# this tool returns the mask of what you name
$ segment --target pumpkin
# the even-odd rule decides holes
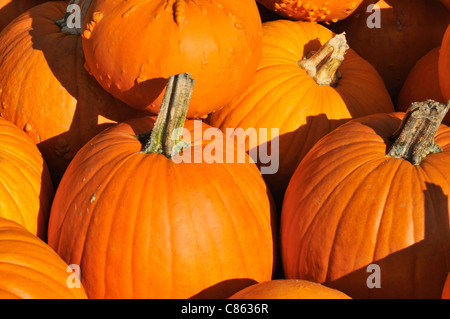
[[[417,61],[435,47],[440,46],[443,34],[450,21],[450,13],[439,1],[421,0],[382,0],[375,3],[380,9],[378,17],[375,10],[366,10],[329,26],[331,30],[337,33],[346,32],[349,46],[376,68],[384,81],[393,101],[397,101],[399,93],[409,73]],[[379,21],[379,27],[371,24]]]
[[[449,25],[443,37],[439,57],[438,64],[439,82],[442,93],[445,100],[450,100],[450,74],[449,76],[450,68],[450,25]]]
[[[6,27],[11,21],[30,8],[46,1],[44,0],[0,0],[0,31]]]
[[[446,102],[442,94],[439,83],[438,67],[439,53],[439,47],[436,47],[429,52],[417,62],[409,74],[400,92],[396,108],[398,111],[405,112],[414,101],[423,101],[430,99],[443,103]],[[444,120],[446,124],[450,123],[450,114],[448,114]]]
[[[196,88],[192,97],[192,104],[188,111],[188,118],[200,118],[218,109],[246,86],[253,76],[261,56],[261,20],[255,1],[251,0],[196,0],[146,1],[140,0],[122,1],[94,0],[86,16],[83,35],[83,47],[86,58],[86,68],[108,92],[131,106],[158,114],[167,80],[171,75],[188,72],[196,79]]]
[[[249,286],[236,293],[228,299],[351,299],[349,296],[337,290],[325,286],[318,283],[303,280],[289,279],[278,279],[276,280],[266,281]]]
[[[255,80],[240,94],[220,110],[213,113],[208,120],[209,124],[225,132],[227,128],[239,128],[256,130],[257,143],[250,144],[247,140],[246,149],[252,151],[259,147],[273,148],[272,152],[277,152],[279,167],[275,173],[264,173],[264,177],[276,200],[280,203],[290,178],[296,167],[306,153],[321,137],[351,118],[379,112],[394,112],[394,107],[382,80],[373,67],[347,46],[344,35],[335,36],[330,30],[316,23],[299,21],[278,20],[263,23],[263,57],[258,67]],[[278,130],[278,134],[259,134],[259,129]],[[328,53],[333,50],[338,53],[331,58]],[[260,168],[268,165],[259,161]]]
[[[443,299],[450,299],[450,272],[445,282],[441,297]]]
[[[351,15],[358,7],[362,2],[362,0],[339,0],[335,1],[321,0],[294,1],[288,0],[256,0],[271,10],[287,18],[295,20],[302,20],[314,22],[336,22],[344,19]]]
[[[79,151],[64,174],[53,202],[49,224],[49,243],[67,263],[80,264],[83,284],[90,298],[226,298],[250,284],[271,279],[274,261],[274,240],[272,230],[274,208],[271,197],[257,167],[247,156],[244,163],[220,162],[213,157],[210,143],[200,136],[208,130],[210,134],[218,131],[199,121],[184,121],[194,81],[186,73],[169,78],[168,86],[158,118],[146,117],[125,121],[98,134]],[[237,155],[237,148],[218,136],[214,141],[215,152]]]
[[[54,193],[52,182],[47,166],[38,149],[31,139],[21,130],[13,124],[6,120],[0,117],[0,217],[9,219],[16,222],[25,227],[28,231],[44,240],[47,238],[47,225],[52,201]]]
[[[64,261],[44,242],[32,234],[19,224],[11,220],[0,217],[0,299],[86,299],[87,297],[83,287],[76,276]]]
[[[413,103],[407,113],[375,114],[350,121],[321,139],[304,158],[293,175],[286,192],[282,210],[280,232],[282,264],[286,277],[314,281],[339,290],[357,299],[368,298],[399,299],[426,298],[440,298],[443,285],[448,272],[450,240],[449,218],[450,172],[450,127],[439,125],[450,106],[429,100]]]
[[[41,4],[25,12],[0,33],[0,115],[24,130],[33,141],[37,144],[47,163],[56,187],[68,164],[78,150],[91,138],[106,127],[123,120],[139,116],[143,113],[129,107],[106,92],[102,88],[84,69],[84,60],[82,48],[81,37],[61,31],[61,27],[54,23],[66,15],[67,1],[55,1]]]

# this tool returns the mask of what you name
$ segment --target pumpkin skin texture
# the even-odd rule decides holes
[[[44,240],[47,238],[47,226],[52,200],[54,195],[54,191],[49,171],[38,149],[31,139],[21,130],[13,124],[6,120],[0,117],[0,217],[14,221],[25,227],[28,231]]]
[[[263,23],[263,56],[258,68],[255,80],[240,94],[220,110],[213,113],[208,120],[209,124],[225,132],[227,128],[254,128],[258,129],[275,128],[279,129],[279,170],[274,174],[264,174],[264,177],[277,201],[281,202],[286,187],[296,167],[306,153],[321,137],[351,118],[379,112],[393,112],[394,106],[380,77],[371,65],[358,56],[353,50],[348,50],[339,69],[342,76],[336,87],[317,84],[297,63],[307,54],[319,48],[333,37],[333,32],[318,24],[300,21],[277,20]],[[278,136],[258,137],[258,146],[271,142]],[[247,144],[247,151],[252,146]]]
[[[167,80],[171,75],[188,72],[196,79],[196,88],[192,97],[192,103],[187,116],[191,118],[203,117],[219,108],[244,88],[252,79],[261,55],[261,21],[255,1],[249,0],[209,0],[189,1],[184,0],[156,1],[147,1],[139,0],[112,2],[108,0],[97,0],[92,2],[85,21],[83,36],[83,46],[86,58],[86,68],[109,93],[136,108],[149,110],[154,114],[158,114]]]
[[[287,279],[278,279],[255,284],[247,287],[233,295],[228,299],[351,299],[349,296],[339,291],[322,285],[318,283],[303,280]]]
[[[61,32],[55,22],[65,16],[67,1],[54,1],[35,6],[23,14],[0,33],[0,109],[0,115],[24,130],[33,141],[37,144],[47,163],[55,186],[59,183],[61,177],[68,164],[78,150],[91,138],[108,126],[126,119],[140,116],[143,112],[138,112],[110,95],[85,71],[81,37]]]
[[[439,83],[438,66],[440,47],[436,47],[429,52],[417,62],[409,74],[400,92],[396,109],[401,112],[405,112],[414,101],[423,101],[430,99],[443,103],[446,102],[442,94]],[[448,114],[444,120],[445,125],[450,123],[450,114]]]
[[[344,19],[351,15],[358,7],[362,2],[362,0],[340,0],[336,1],[318,0],[300,1],[278,0],[256,0],[271,10],[287,18],[295,20],[301,20],[313,22],[336,22]]]
[[[70,272],[67,272],[68,265],[44,242],[29,232],[22,226],[13,221],[0,217],[0,299],[87,299],[83,286],[70,288],[68,285]]]
[[[449,214],[449,192],[450,128],[444,125],[439,126],[435,141],[444,151],[428,155],[419,166],[412,165],[409,161],[385,156],[390,144],[389,137],[397,131],[404,113],[372,115],[350,121],[329,134],[315,145],[297,168],[287,189],[282,211],[280,236],[283,267],[287,278],[296,278],[318,282],[339,290],[357,299],[368,298],[406,299],[419,298],[440,298],[443,283],[448,272],[450,233],[448,226]],[[379,265],[381,288],[368,288],[369,277],[373,271],[367,271],[370,264]]]
[[[11,21],[30,8],[46,1],[42,0],[0,0],[0,31],[8,25]]]
[[[449,76],[450,70],[450,23],[443,37],[442,42],[441,48],[439,56],[439,82],[440,86],[443,96],[446,101],[450,100],[450,74]]]
[[[154,118],[141,118],[121,123],[100,133],[80,150],[69,166],[55,195],[49,225],[49,243],[67,263],[72,263],[81,265],[82,281],[89,298],[226,298],[250,284],[271,279],[274,258],[271,219],[274,209],[269,193],[258,169],[254,163],[240,164],[222,163],[177,163],[160,154],[140,152],[142,146],[135,135],[151,131],[154,122]],[[186,121],[185,127],[191,134],[191,146],[195,153],[207,146],[194,136],[195,121]],[[210,126],[204,125],[197,131],[206,130]],[[222,149],[219,139],[218,150]],[[203,161],[209,160],[206,154]]]
[[[364,11],[329,26],[336,33],[346,32],[349,46],[375,67],[384,81],[393,101],[397,101],[399,93],[407,76],[417,61],[434,48],[440,45],[446,28],[450,21],[450,14],[440,1],[431,0],[386,0],[375,2],[380,8],[380,28],[368,28],[367,23],[368,19],[373,22],[374,11],[368,12]]]

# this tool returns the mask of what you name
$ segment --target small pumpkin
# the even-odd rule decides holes
[[[49,225],[49,243],[66,262],[81,265],[83,283],[89,298],[226,298],[248,285],[271,279],[274,261],[274,242],[272,228],[274,209],[271,197],[256,165],[246,157],[245,163],[231,163],[215,161],[208,141],[201,136],[206,130],[218,132],[200,121],[184,121],[194,82],[186,73],[170,78],[158,119],[148,117],[129,120],[107,129],[95,137],[78,152],[63,177],[54,199]],[[236,154],[237,148],[218,137],[214,142],[216,152]]]
[[[450,23],[443,37],[440,51],[438,65],[439,71],[439,82],[442,93],[445,100],[450,100]]]
[[[0,217],[9,219],[16,222],[25,227],[28,231],[44,240],[47,238],[47,226],[52,200],[54,195],[54,191],[51,178],[46,164],[40,152],[32,140],[21,130],[10,122],[0,117]]]
[[[344,19],[351,15],[358,7],[362,2],[362,0],[338,0],[334,1],[322,0],[308,0],[304,1],[296,0],[293,1],[289,0],[256,0],[271,10],[287,18],[295,20],[301,20],[313,22],[336,22]]]
[[[314,281],[339,290],[355,298],[406,298],[440,298],[444,281],[448,273],[450,240],[449,222],[450,218],[450,165],[450,128],[440,124],[450,106],[429,100],[412,104],[407,113],[378,114],[352,120],[327,135],[314,146],[298,167],[289,183],[282,209],[280,237],[283,268],[286,277]]]
[[[13,221],[0,217],[0,299],[88,299],[83,287],[76,276],[64,261],[44,242],[29,232],[24,227]]]
[[[266,281],[249,286],[236,293],[228,299],[351,299],[349,296],[335,289],[327,287],[321,284],[305,280],[287,279],[278,279],[276,280]]]
[[[67,1],[50,1],[34,7],[25,12],[0,33],[0,115],[24,130],[33,141],[37,144],[47,163],[56,187],[68,164],[75,154],[89,139],[102,130],[115,123],[144,114],[131,108],[104,91],[94,78],[85,71],[81,37],[69,31],[62,31],[62,26],[55,23],[66,16]]]
[[[188,118],[200,118],[218,109],[244,88],[252,79],[261,55],[261,19],[254,0],[199,0],[195,1],[179,0],[171,0],[145,1],[141,0],[121,1],[98,0],[92,2],[86,18],[83,34],[83,47],[86,58],[86,68],[108,92],[131,106],[158,114],[167,80],[171,75],[188,72],[196,79],[196,88],[192,97],[192,104],[188,111]]]
[[[11,21],[30,8],[46,1],[44,0],[0,0],[0,31],[6,27]]]

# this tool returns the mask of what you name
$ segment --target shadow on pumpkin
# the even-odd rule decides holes
[[[450,230],[448,206],[449,202],[448,198],[443,192],[440,186],[430,183],[426,183],[424,213],[425,222],[424,231],[424,239],[406,248],[391,254],[380,260],[374,260],[372,264],[379,265],[379,279],[380,287],[369,288],[367,282],[377,282],[369,278],[374,272],[366,267],[356,270],[338,279],[331,281],[325,281],[325,285],[342,291],[356,299],[440,299],[445,280],[450,267]]]
[[[236,279],[232,279],[223,281],[216,284],[205,289],[191,297],[188,299],[226,299],[230,297],[237,292],[247,287],[252,285],[257,284],[257,281],[247,278],[238,278]]]

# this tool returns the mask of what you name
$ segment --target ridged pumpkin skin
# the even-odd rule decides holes
[[[108,92],[130,105],[139,109],[147,109],[154,114],[158,113],[167,79],[172,75],[187,72],[196,80],[196,88],[193,93],[191,106],[188,113],[188,118],[202,117],[218,109],[246,86],[253,76],[261,55],[261,21],[255,1],[251,0],[206,0],[188,1],[184,0],[156,1],[133,0],[126,1],[94,0],[86,17],[83,36],[83,46],[86,58],[86,68]]]
[[[262,129],[279,128],[279,168],[278,173],[264,176],[274,196],[278,199],[282,198],[285,189],[294,170],[305,154],[321,137],[351,118],[381,112],[392,112],[394,107],[387,91],[380,77],[372,66],[350,49],[346,53],[344,60],[339,70],[342,76],[336,88],[326,85],[319,85],[297,64],[305,55],[319,48],[333,36],[332,32],[319,24],[299,21],[278,20],[263,23],[263,57],[259,65],[255,80],[239,95],[223,108],[210,116],[209,123],[225,132],[227,128],[251,128]],[[266,139],[260,137],[259,145],[265,144]],[[267,141],[276,137],[270,137],[270,129]]]
[[[400,92],[396,109],[401,112],[405,112],[410,107],[411,103],[418,101],[423,101],[430,99],[443,103],[446,102],[442,94],[439,83],[438,65],[440,48],[436,47],[429,52],[417,62],[409,74]],[[448,124],[450,123],[450,115],[449,113],[444,121]]]
[[[30,138],[21,130],[13,124],[6,120],[0,117],[0,217],[6,218],[16,222],[23,226],[34,235],[38,236],[45,241],[47,234],[47,225],[52,201],[54,193],[52,182],[47,166],[43,159],[41,154],[36,146]]]
[[[176,163],[163,155],[140,152],[142,145],[134,135],[151,131],[154,122],[152,118],[142,118],[125,122],[102,132],[81,149],[68,168],[56,193],[49,224],[49,243],[67,263],[80,264],[82,273],[82,281],[89,298],[188,298],[193,296],[201,298],[226,298],[250,284],[271,279],[274,253],[271,225],[271,216],[274,212],[267,188],[255,164],[251,163],[234,164]],[[200,141],[193,131],[195,127],[193,121],[186,121],[185,126],[191,133],[193,150],[205,148],[208,141]],[[216,149],[223,150],[219,139]],[[204,160],[212,159],[205,155]]]
[[[409,161],[385,156],[389,144],[388,139],[399,127],[404,113],[372,115],[349,122],[329,134],[314,146],[298,167],[287,189],[282,211],[280,232],[282,261],[286,277],[315,281],[337,289],[355,298],[440,298],[444,282],[448,272],[450,240],[449,222],[450,168],[450,128],[444,125],[440,126],[434,141],[443,148],[443,152],[428,155],[419,166],[412,165]],[[374,282],[368,277],[375,272],[367,269],[370,264],[379,265],[381,288],[368,288],[367,281]]]
[[[8,25],[11,21],[30,8],[39,4],[45,2],[45,0],[0,0],[0,31]]]
[[[439,80],[440,86],[443,96],[446,101],[450,100],[450,23],[443,37],[439,57]]]
[[[20,16],[0,34],[0,115],[12,122],[25,131],[39,147],[48,165],[56,186],[68,164],[75,154],[89,139],[112,123],[139,116],[141,113],[119,101],[103,90],[96,80],[85,71],[81,37],[62,33],[55,21],[62,19],[66,13],[67,1],[56,1],[42,4],[32,8]]]
[[[344,19],[351,15],[358,7],[362,2],[362,0],[337,0],[333,1],[325,0],[293,0],[256,0],[269,9],[287,18],[295,20],[301,20],[315,22],[336,22]]]
[[[339,291],[322,285],[318,283],[303,280],[287,279],[278,279],[255,284],[247,287],[233,295],[228,299],[351,299],[349,296]]]
[[[68,282],[71,284],[77,284],[68,277],[73,274],[67,271],[68,266],[48,245],[15,222],[4,218],[0,218],[0,299],[87,299],[83,286],[69,288]]]
[[[369,28],[367,24],[368,19],[373,22],[373,12],[363,11],[335,24],[330,25],[331,30],[337,33],[346,32],[350,47],[375,67],[384,81],[393,101],[397,101],[398,95],[410,71],[418,60],[431,50],[441,44],[441,40],[447,26],[450,22],[450,13],[439,1],[431,0],[382,0],[375,3],[381,8],[380,15],[380,28]]]

